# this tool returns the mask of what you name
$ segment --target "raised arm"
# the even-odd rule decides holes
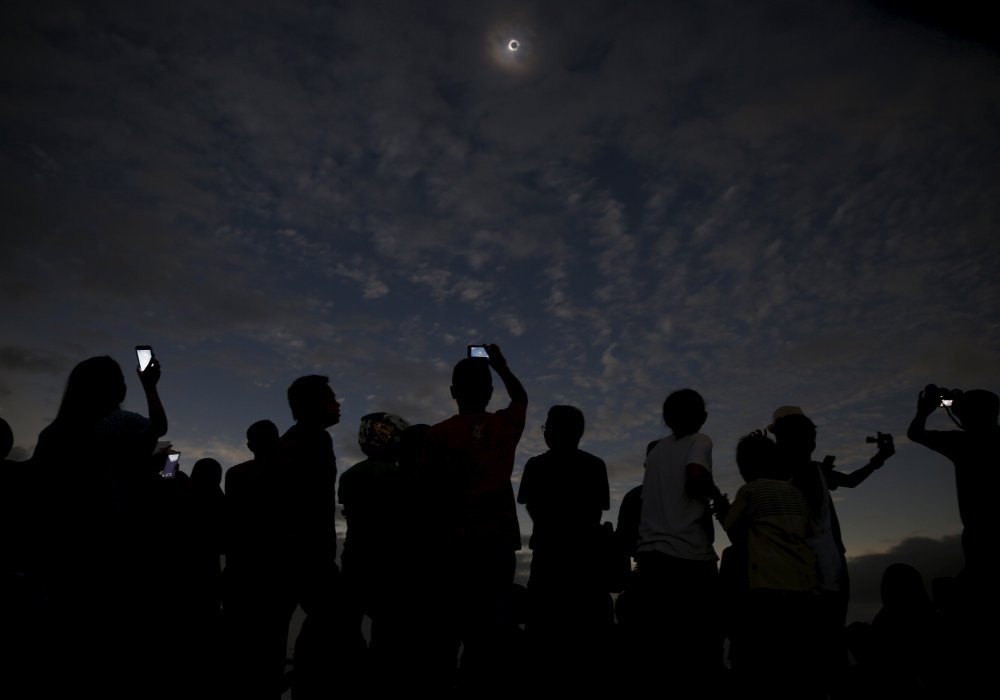
[[[833,488],[840,487],[854,488],[860,484],[876,470],[883,466],[886,461],[895,453],[892,435],[885,433],[878,433],[876,440],[878,448],[876,453],[866,465],[850,473],[844,473],[833,470],[827,472],[828,485]]]
[[[512,403],[520,403],[527,404],[528,398],[525,388],[508,367],[507,361],[496,344],[488,344],[487,349],[490,365],[501,379],[510,398]]]
[[[926,428],[926,419],[940,406],[940,392],[937,386],[929,383],[918,396],[916,412],[908,428],[907,437],[915,443],[926,444],[928,432]]]
[[[159,362],[154,356],[145,370],[141,372],[137,367],[137,373],[146,396],[148,409],[148,417],[150,421],[150,434],[154,439],[165,435],[168,429],[168,424],[166,414],[157,390],[157,384],[161,375],[161,368]]]

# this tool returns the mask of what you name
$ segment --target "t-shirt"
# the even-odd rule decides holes
[[[818,582],[815,556],[806,539],[811,533],[811,519],[808,505],[802,492],[786,480],[758,479],[740,487],[722,524],[736,544],[745,534],[746,559],[748,565],[746,574],[749,588],[788,591],[811,591],[816,589]]]
[[[518,502],[526,505],[533,522],[533,527],[529,545],[534,551],[553,548],[572,549],[577,543],[591,542],[599,536],[602,511],[609,510],[609,486],[605,461],[580,449],[562,451],[550,450],[527,461],[522,475],[518,493]]]
[[[431,496],[442,520],[443,533],[451,545],[476,547],[491,542],[501,542],[515,550],[520,548],[520,534],[511,479],[516,449],[525,424],[527,403],[513,402],[507,408],[496,411],[459,414],[430,427],[425,435],[423,469],[433,484]]]
[[[672,435],[660,440],[647,456],[642,491],[642,506],[639,525],[640,551],[655,551],[679,558],[700,561],[714,561],[718,559],[714,549],[714,527],[708,505],[689,496],[686,489],[688,464],[699,464],[711,472],[712,464],[712,443],[709,437],[699,432],[679,439]]]

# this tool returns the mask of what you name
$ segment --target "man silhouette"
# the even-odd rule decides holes
[[[527,392],[511,371],[497,344],[487,345],[488,358],[465,358],[453,368],[451,394],[458,406],[458,414],[426,430],[421,470],[427,477],[440,518],[438,525],[448,556],[445,590],[448,599],[442,601],[444,618],[464,645],[461,667],[463,684],[475,690],[496,690],[496,684],[508,675],[505,656],[513,626],[509,600],[515,568],[515,553],[520,547],[520,536],[511,478],[516,448],[524,428],[527,406]],[[493,392],[491,367],[501,379],[510,399],[508,406],[493,413],[486,410]]]

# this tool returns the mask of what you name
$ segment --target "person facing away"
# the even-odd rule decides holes
[[[895,452],[891,435],[883,434],[880,439],[877,452],[866,465],[850,473],[845,473],[833,468],[833,457],[827,457],[822,463],[813,460],[812,455],[816,448],[817,426],[796,406],[783,406],[776,409],[768,429],[776,438],[778,458],[790,472],[792,484],[802,491],[810,510],[813,534],[808,543],[816,557],[821,598],[820,615],[825,631],[821,636],[824,646],[818,653],[825,662],[825,680],[832,688],[841,682],[847,669],[847,647],[844,635],[850,591],[845,548],[837,515],[830,492],[839,487],[855,488],[884,464]]]
[[[400,593],[401,583],[413,575],[413,570],[407,566],[410,548],[402,535],[414,523],[414,514],[410,512],[411,484],[397,461],[400,442],[409,422],[394,413],[374,412],[362,417],[358,434],[359,445],[367,458],[344,471],[339,480],[338,495],[347,527],[341,560],[344,587],[359,638],[363,618],[366,614],[371,620],[369,649],[376,669],[372,676],[373,682],[384,683],[395,680],[393,672],[403,654],[400,629],[404,613],[402,606],[413,602]]]
[[[762,431],[756,431],[741,438],[737,445],[736,462],[745,484],[740,487],[722,519],[722,524],[734,546],[724,556],[742,564],[741,571],[733,571],[732,576],[741,578],[742,590],[729,591],[726,597],[734,599],[727,627],[731,630],[730,656],[734,670],[753,695],[794,698],[821,696],[821,687],[814,682],[813,653],[817,635],[818,576],[815,557],[808,543],[812,526],[810,511],[801,491],[790,483],[790,471],[777,457],[776,444]]]
[[[682,389],[669,394],[663,404],[663,419],[671,433],[660,440],[646,457],[639,531],[640,542],[637,557],[639,579],[637,619],[640,629],[642,651],[650,668],[667,663],[685,691],[713,683],[722,667],[722,635],[717,613],[718,569],[714,541],[714,526],[710,504],[719,494],[712,478],[712,440],[700,431],[708,416],[702,395],[691,389]]]
[[[247,429],[247,446],[254,458],[232,466],[224,476],[225,510],[224,534],[225,566],[223,573],[223,620],[226,642],[225,697],[242,700],[277,700],[282,693],[288,631],[287,602],[284,593],[284,542],[279,505],[275,500],[282,469],[279,430],[271,420],[258,420]]]
[[[529,459],[524,468],[518,492],[518,502],[524,504],[532,520],[532,532],[528,543],[532,553],[530,574],[527,586],[529,612],[526,629],[539,647],[535,658],[566,656],[561,661],[541,670],[559,671],[559,683],[568,678],[566,672],[589,655],[595,652],[599,642],[610,633],[613,611],[601,554],[602,515],[610,506],[607,470],[604,460],[578,448],[585,428],[584,414],[574,406],[557,405],[550,408],[543,430],[548,451]]]
[[[167,432],[167,419],[156,388],[162,369],[155,356],[145,371],[137,371],[146,396],[149,418],[120,408],[128,391],[120,365],[110,356],[96,356],[80,362],[71,370],[56,417],[39,435],[32,461],[44,499],[36,516],[40,533],[41,574],[48,602],[48,614],[43,621],[56,665],[63,665],[67,673],[47,676],[43,682],[55,684],[48,690],[57,695],[59,684],[73,677],[77,689],[86,688],[114,697],[126,694],[131,680],[141,675],[150,640],[143,626],[148,608],[149,582],[145,579],[150,531],[163,525],[144,520],[149,485],[156,476],[153,455],[158,439]],[[121,654],[123,672],[111,684],[106,684],[98,655]]]
[[[520,534],[511,479],[516,449],[524,428],[528,398],[525,389],[509,367],[497,344],[487,345],[488,358],[466,358],[454,365],[450,392],[457,404],[459,413],[429,428],[424,437],[421,471],[432,491],[430,497],[439,516],[442,544],[451,554],[445,576],[447,600],[441,600],[447,622],[464,645],[462,664],[463,682],[474,689],[489,689],[506,676],[504,664],[513,625],[509,599],[516,564],[515,553],[520,547]],[[509,405],[494,412],[486,410],[493,393],[491,369],[499,376],[509,396]]]
[[[930,383],[918,396],[917,409],[906,433],[909,439],[947,457],[953,463],[960,519],[963,525],[962,540],[966,568],[961,578],[976,581],[990,578],[988,572],[996,566],[995,550],[1000,536],[1000,527],[992,511],[995,496],[1000,490],[1000,396],[987,390],[970,390],[958,395],[949,409],[961,430],[938,431],[926,429],[926,421],[942,404],[942,390]]]
[[[981,645],[982,630],[996,630],[1000,624],[1000,600],[995,593],[996,549],[1000,533],[992,505],[1000,485],[1000,425],[1000,398],[995,393],[980,389],[953,393],[953,403],[948,411],[961,430],[939,431],[926,429],[927,418],[942,405],[943,391],[930,383],[918,396],[917,409],[906,434],[911,440],[947,457],[953,463],[960,519],[963,525],[961,540],[965,563],[955,582],[959,592],[955,614],[960,643],[966,657],[962,663],[963,671],[960,675],[967,688],[972,689],[991,680],[989,676],[995,662],[993,651],[996,645]]]

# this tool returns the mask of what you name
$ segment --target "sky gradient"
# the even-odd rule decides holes
[[[455,413],[447,385],[467,343],[497,342],[530,395],[528,426],[519,447],[514,486],[526,459],[545,450],[539,427],[550,404],[576,404],[588,418],[582,446],[608,462],[613,521],[622,495],[641,480],[645,445],[665,433],[659,409],[669,390],[695,387],[707,401],[717,481],[732,496],[741,482],[732,457],[738,437],[768,423],[775,407],[797,403],[819,426],[817,458],[832,453],[845,471],[861,466],[874,450],[864,439],[878,430],[895,434],[898,454],[861,487],[835,494],[849,554],[856,571],[878,572],[893,559],[951,574],[959,523],[951,464],[904,438],[923,384],[1000,390],[1000,242],[1000,46],[964,2],[937,16],[930,2],[903,16],[894,2],[392,2],[258,2],[235,3],[9,3],[0,36],[0,168],[2,205],[0,411],[15,431],[15,460],[29,457],[39,431],[54,417],[69,369],[88,356],[110,353],[127,369],[127,407],[144,413],[132,346],[150,343],[164,368],[160,388],[183,469],[209,455],[227,467],[246,459],[245,428],[263,417],[290,426],[284,389],[299,374],[327,374],[344,408],[333,434],[341,472],[364,457],[356,442],[360,416],[379,409],[431,424]],[[928,427],[949,428],[947,416],[934,415]]]

